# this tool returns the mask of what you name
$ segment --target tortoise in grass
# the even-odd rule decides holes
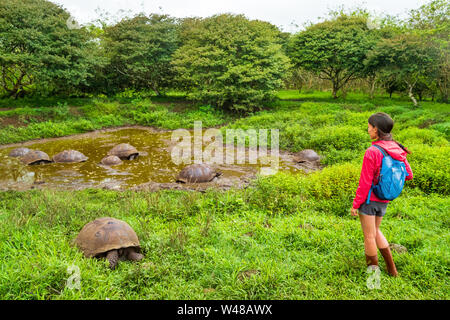
[[[108,166],[118,165],[122,163],[122,161],[119,157],[112,155],[104,157],[101,161],[101,164]]]
[[[27,153],[31,151],[30,149],[22,147],[14,149],[9,153],[10,158],[11,157],[22,157],[27,154]]]
[[[74,150],[65,150],[61,152],[52,157],[53,162],[60,163],[77,163],[86,161],[89,159],[85,155],[78,151]]]
[[[222,173],[216,170],[208,164],[203,163],[201,164],[195,164],[189,165],[182,169],[176,178],[176,182],[187,183],[200,183],[212,181],[216,177],[220,176]]]
[[[140,253],[140,244],[137,236],[133,229],[125,222],[111,217],[103,217],[90,222],[85,225],[75,239],[75,243],[81,250],[87,258],[93,257],[102,258],[106,258],[109,262],[110,269],[115,269],[119,260],[123,260],[140,261],[144,256]]]
[[[127,143],[124,143],[117,145],[111,149],[108,153],[108,155],[113,155],[118,157],[122,160],[132,160],[136,158],[139,154],[138,150],[133,146]]]
[[[49,157],[45,152],[38,150],[31,150],[22,157],[21,158],[22,163],[26,164],[27,165],[37,165],[52,162]]]
[[[296,162],[302,163],[307,162],[312,163],[316,163],[320,161],[320,157],[314,150],[310,149],[305,149],[299,152],[294,155],[293,160]]]

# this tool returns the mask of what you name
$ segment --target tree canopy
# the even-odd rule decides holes
[[[21,1],[9,0],[1,0],[0,5],[0,67],[1,73],[0,82],[4,92],[8,96],[16,97],[25,91],[33,88],[45,92],[68,92],[76,86],[84,82],[91,75],[89,71],[96,59],[91,53],[92,44],[89,40],[89,33],[83,28],[69,28],[67,22],[70,16],[64,9],[48,1],[42,0],[25,0]]]
[[[150,88],[158,94],[163,90],[169,87],[173,81],[174,73],[171,64],[172,56],[178,45],[178,37],[176,20],[167,15],[162,15],[152,14],[148,16],[140,14],[132,18],[126,18],[114,25],[106,27],[103,37],[102,45],[105,56],[108,58],[108,63],[105,69],[105,75],[112,88],[119,89],[133,88],[138,90]]]
[[[329,20],[310,26],[304,31],[300,32],[292,37],[289,50],[292,61],[296,66],[315,73],[322,79],[326,79],[332,82],[332,93],[334,98],[337,98],[338,91],[349,82],[365,75],[366,69],[363,62],[366,58],[369,51],[375,46],[377,38],[377,33],[370,30],[367,26],[367,17],[363,16],[352,16],[343,14]]]
[[[289,60],[282,52],[280,33],[276,27],[266,22],[255,20],[249,20],[243,15],[222,14],[206,18],[192,18],[184,20],[181,33],[182,45],[175,53],[173,62],[179,81],[179,85],[187,91],[188,98],[233,110],[250,111],[260,108],[263,103],[274,98],[276,89],[282,86],[284,77],[289,67]]]

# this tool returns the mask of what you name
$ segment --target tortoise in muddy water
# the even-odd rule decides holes
[[[122,163],[122,161],[119,157],[112,155],[104,157],[101,161],[101,165],[102,164],[106,166],[111,166],[118,165]]]
[[[320,161],[320,157],[314,150],[310,149],[305,149],[295,154],[293,158],[294,161],[299,163],[303,163],[307,162],[312,163],[316,163]]]
[[[8,154],[11,157],[22,157],[26,155],[27,153],[31,151],[30,149],[22,147],[14,149]]]
[[[29,165],[37,165],[46,163],[50,163],[52,162],[49,157],[45,152],[38,150],[32,150],[27,153],[20,159],[24,164]]]
[[[108,155],[113,155],[118,157],[122,160],[132,160],[136,158],[139,154],[138,150],[133,146],[127,143],[124,143],[117,145],[111,149],[108,153]]]
[[[140,252],[140,244],[137,236],[133,229],[125,222],[120,220],[109,217],[103,217],[90,222],[85,225],[75,239],[75,243],[81,250],[87,258],[93,257],[102,258],[106,258],[109,262],[110,268],[115,269],[119,260],[124,260],[139,261],[144,257]]]
[[[60,163],[77,163],[86,161],[89,159],[85,155],[78,151],[74,150],[65,150],[61,152],[52,157],[53,162]]]
[[[182,169],[182,170],[178,175],[175,182],[188,183],[200,183],[212,181],[216,177],[220,176],[222,173],[214,169],[214,168],[207,164],[201,163],[203,164],[195,164],[189,165]]]

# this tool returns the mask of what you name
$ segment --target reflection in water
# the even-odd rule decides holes
[[[163,132],[134,128],[129,128],[103,133],[95,133],[56,139],[50,139],[30,144],[26,143],[28,148],[46,152],[50,157],[64,150],[73,149],[79,151],[88,157],[89,161],[78,163],[53,163],[34,166],[29,166],[22,164],[19,158],[8,157],[8,153],[17,146],[9,147],[0,149],[0,189],[22,189],[25,185],[42,184],[48,187],[54,187],[62,189],[76,189],[108,186],[129,188],[152,181],[159,183],[175,182],[175,178],[178,173],[185,165],[181,163],[177,165],[172,161],[170,151],[171,132]],[[126,160],[121,164],[111,167],[105,166],[99,163],[107,154],[110,149],[120,143],[128,143],[136,147],[141,154],[135,159],[130,161]],[[247,164],[218,165],[218,169],[223,172],[223,177],[237,177],[250,173],[256,173],[261,168],[261,164]],[[292,166],[281,161],[280,170],[299,171]]]

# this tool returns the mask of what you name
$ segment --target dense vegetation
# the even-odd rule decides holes
[[[172,89],[184,91],[188,99],[211,105],[215,108],[246,112],[260,109],[275,98],[275,92],[283,87],[317,89],[316,83],[325,84],[327,89],[331,89],[333,97],[344,96],[349,89],[365,90],[372,99],[375,92],[401,92],[408,95],[414,103],[427,97],[448,102],[449,58],[450,6],[448,0],[434,0],[416,10],[412,10],[406,20],[400,20],[390,16],[378,17],[379,23],[365,9],[333,11],[321,22],[309,26],[295,34],[284,33],[268,22],[247,19],[244,15],[222,14],[204,18],[176,18],[164,15],[142,13],[113,22],[100,19],[94,23],[81,27],[73,27],[68,11],[46,0],[4,0],[0,5],[0,85],[0,95],[7,97],[54,95],[79,96],[105,94],[109,95],[129,90],[151,90],[159,96]]]
[[[323,171],[304,176],[281,173],[255,180],[250,188],[223,192],[211,189],[205,193],[184,191],[124,192],[89,190],[75,192],[55,191],[0,192],[0,257],[2,262],[0,277],[0,296],[4,299],[325,299],[448,299],[449,285],[448,279],[449,209],[450,172],[446,164],[450,155],[449,130],[450,115],[446,105],[428,102],[415,110],[408,102],[396,97],[394,106],[389,98],[376,97],[376,103],[361,101],[361,96],[349,94],[346,101],[336,101],[327,94],[301,95],[296,91],[281,91],[277,96],[301,101],[277,100],[271,108],[243,118],[235,118],[201,105],[179,106],[180,100],[175,98],[169,103],[147,98],[117,101],[77,101],[81,106],[64,107],[16,108],[2,112],[1,120],[7,112],[21,114],[31,123],[18,128],[9,127],[1,129],[2,143],[46,136],[59,136],[104,126],[113,126],[129,122],[167,128],[190,127],[194,119],[201,119],[209,126],[217,125],[226,128],[280,128],[280,148],[296,151],[306,147],[315,148],[322,155],[327,166]],[[363,151],[370,145],[366,129],[368,116],[375,111],[389,112],[396,120],[395,137],[412,151],[409,159],[415,175],[400,197],[391,203],[382,228],[389,241],[406,246],[409,252],[393,255],[401,276],[394,280],[383,271],[380,290],[367,290],[362,235],[358,220],[350,216],[349,211],[359,177]],[[70,244],[84,223],[101,216],[111,216],[128,221],[138,233],[146,258],[140,263],[121,263],[116,271],[110,271],[106,262],[83,258],[82,253]],[[81,271],[81,289],[70,290],[65,284],[70,275],[66,269],[74,263]],[[61,119],[55,110],[66,113]]]

